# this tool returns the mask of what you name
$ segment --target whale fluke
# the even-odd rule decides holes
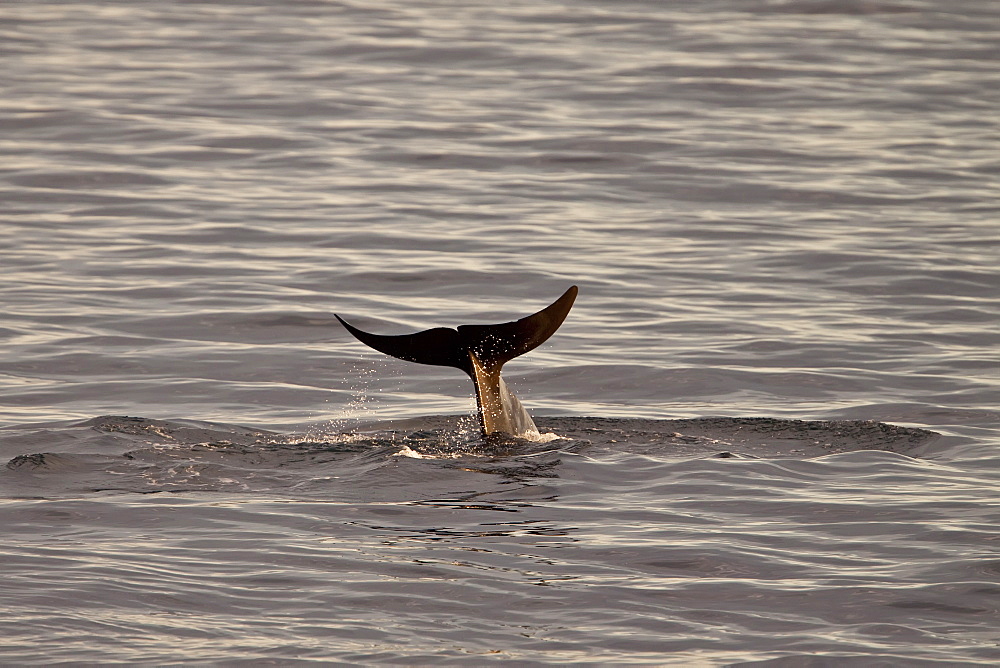
[[[574,302],[579,289],[573,285],[555,302],[538,312],[515,321],[489,325],[463,325],[455,329],[441,327],[403,335],[379,335],[363,331],[351,325],[338,315],[334,315],[353,336],[373,349],[397,358],[423,364],[455,367],[467,373],[474,382],[481,428],[484,436],[501,432],[516,436],[538,431],[529,415],[506,385],[500,375],[503,364],[513,358],[526,353],[545,342],[562,325]]]

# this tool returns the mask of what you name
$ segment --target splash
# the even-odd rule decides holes
[[[519,438],[537,443],[549,443],[558,440],[571,440],[559,435],[551,432],[542,433],[532,430],[520,435]]]
[[[376,398],[370,394],[372,383],[380,371],[386,371],[388,367],[385,363],[377,362],[371,365],[366,365],[359,362],[353,368],[353,376],[357,380],[351,389],[352,398],[341,410],[341,415],[309,429],[303,437],[302,441],[321,442],[343,442],[348,435],[356,431],[351,426],[363,421],[370,420],[376,416]]]
[[[404,444],[400,450],[392,455],[395,457],[404,457],[416,459],[456,459],[464,455],[458,452],[435,452],[437,453],[421,452],[413,449],[408,445]]]

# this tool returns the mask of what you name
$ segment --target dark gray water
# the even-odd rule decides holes
[[[992,665],[1000,661],[1000,9],[989,0],[426,3],[379,2],[0,3],[0,462],[0,662],[7,664],[583,664],[831,666]],[[566,323],[546,345],[507,365],[506,376],[544,434],[534,441],[482,442],[476,431],[470,381],[458,371],[388,360],[349,337],[332,313],[382,333],[514,319],[543,307],[573,283],[582,291]]]

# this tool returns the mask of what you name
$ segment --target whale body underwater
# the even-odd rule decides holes
[[[501,435],[522,436],[539,432],[531,417],[501,377],[502,366],[511,359],[529,352],[543,343],[560,327],[572,307],[578,293],[578,286],[572,286],[554,302],[540,311],[515,321],[484,325],[462,325],[455,328],[440,327],[404,335],[380,335],[360,330],[335,314],[343,326],[361,342],[378,351],[396,358],[423,364],[455,367],[469,375],[474,384],[480,426],[483,436]]]
[[[272,491],[292,484],[298,491],[312,486],[321,498],[370,499],[374,489],[366,485],[331,488],[327,481],[341,478],[342,469],[363,453],[364,466],[403,454],[422,459],[443,457],[444,467],[457,455],[493,459],[500,451],[506,455],[491,464],[480,461],[466,471],[497,472],[519,480],[521,476],[544,475],[558,462],[535,458],[546,452],[611,452],[681,459],[712,457],[749,459],[774,458],[806,459],[860,450],[881,450],[914,458],[949,445],[942,435],[928,430],[867,420],[796,420],[760,417],[708,417],[661,419],[594,417],[548,417],[542,422],[547,431],[557,432],[564,443],[552,451],[546,440],[533,438],[541,431],[500,376],[504,363],[541,345],[563,324],[579,291],[573,285],[551,305],[519,320],[494,325],[466,325],[393,336],[364,332],[336,316],[352,335],[375,350],[407,361],[460,368],[473,380],[483,441],[515,449],[493,450],[467,440],[458,416],[429,416],[360,424],[349,434],[312,431],[306,434],[283,434],[250,427],[190,420],[165,420],[111,415],[67,423],[47,423],[0,429],[0,450],[14,455],[0,473],[7,472],[6,488],[27,496],[37,495],[40,479],[32,476],[10,479],[10,475],[45,473],[61,474],[47,479],[62,489],[148,492],[229,489]],[[379,498],[409,498],[410,487],[378,484]],[[38,442],[40,433],[49,451],[21,451],[23,444]],[[288,478],[289,472],[304,466],[302,478]],[[316,476],[315,466],[328,466],[327,475]],[[529,453],[532,457],[518,461],[517,455]],[[517,444],[504,436],[523,437]],[[266,475],[265,470],[281,471],[280,475]],[[371,451],[385,455],[371,460]],[[458,440],[441,436],[459,434]]]
[[[667,444],[676,456],[694,455],[733,456],[729,451],[718,452],[720,447],[729,447],[741,457],[812,457],[854,450],[883,450],[915,455],[940,437],[936,432],[866,420],[807,421],[759,417],[719,417],[655,420],[603,418],[566,418],[560,421],[559,432],[570,439],[593,441],[597,432],[633,433],[638,441]],[[474,385],[482,437],[531,437],[540,433],[533,420],[502,379],[500,370],[507,361],[528,352],[545,342],[563,324],[578,294],[578,286],[572,286],[554,302],[538,312],[515,321],[486,325],[464,325],[454,328],[440,327],[404,335],[382,335],[366,332],[335,316],[354,337],[372,348],[393,357],[422,364],[456,367],[470,376]],[[421,425],[432,423],[447,431],[455,428],[445,417],[419,419]],[[409,426],[410,420],[376,423],[383,430]]]

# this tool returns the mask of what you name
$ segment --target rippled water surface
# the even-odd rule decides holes
[[[707,0],[696,2],[0,2],[0,456],[1,662],[8,664],[582,664],[832,666],[993,665],[1000,661],[1000,271],[1000,10],[992,0]],[[504,368],[545,437],[485,443],[477,433],[470,382],[458,370],[389,360],[349,337],[332,314],[382,333],[516,319],[546,305],[574,283],[581,293],[565,324],[548,343]]]

